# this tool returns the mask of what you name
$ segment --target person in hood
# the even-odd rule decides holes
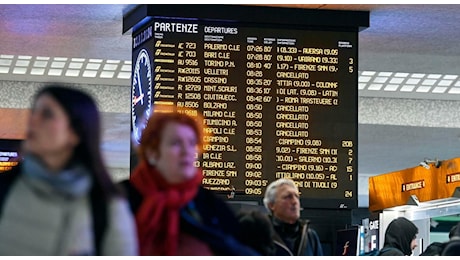
[[[402,217],[398,217],[391,222],[390,223],[385,232],[385,236],[384,245],[380,252],[379,256],[408,256],[412,255],[414,249],[418,246],[417,244],[416,237],[418,233],[418,229],[415,224],[406,218]]]

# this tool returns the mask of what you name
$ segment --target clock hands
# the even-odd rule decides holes
[[[137,84],[138,82],[139,93],[139,97],[136,99],[139,99],[140,97],[141,105],[143,105],[143,99],[144,95],[142,91],[141,81],[139,70],[140,72],[140,67],[137,71],[136,69],[137,78],[138,78]],[[140,101],[138,100],[135,104]]]
[[[134,105],[136,105],[138,102],[143,100],[144,94],[143,93],[138,97],[134,97],[133,104]]]

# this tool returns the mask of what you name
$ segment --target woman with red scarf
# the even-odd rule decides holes
[[[238,234],[238,222],[230,208],[210,191],[201,187],[202,175],[201,169],[195,167],[196,157],[202,144],[202,126],[198,125],[193,117],[178,112],[158,113],[153,114],[143,132],[138,150],[139,163],[132,173],[130,180],[123,183],[127,189],[132,209],[136,215],[139,245],[139,251],[141,255],[255,255],[255,251],[240,243],[236,238]]]

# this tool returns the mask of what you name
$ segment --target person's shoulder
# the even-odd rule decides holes
[[[125,194],[128,202],[129,202],[130,208],[132,212],[137,212],[137,211],[141,204],[143,199],[142,195],[131,182],[129,178],[124,180],[120,181],[117,183],[121,188]]]
[[[134,188],[131,182],[130,183],[130,179],[125,179],[118,181],[117,184],[118,185],[123,189],[126,191],[124,192],[126,192],[131,189],[135,189]]]
[[[124,207],[129,204],[129,203],[126,197],[120,196],[113,196],[109,199],[108,203],[109,207],[117,208]]]
[[[124,197],[118,196],[114,196],[108,201],[108,205],[107,207],[108,213],[107,215],[114,219],[118,219],[122,221],[127,218],[131,218],[133,217],[133,213],[130,207],[129,201]]]
[[[400,250],[398,248],[392,247],[386,246],[388,247],[383,247],[380,251],[378,255],[381,256],[404,256],[404,253]]]
[[[218,223],[225,223],[223,228],[228,230],[230,229],[234,229],[238,222],[236,215],[236,213],[229,204],[222,198],[221,198],[213,191],[200,186],[200,187],[193,201],[194,204],[202,216],[207,219],[212,221],[219,220]]]
[[[306,219],[299,219],[300,225],[303,226],[307,226],[307,232],[317,236],[317,233],[311,225],[311,224],[310,220]]]
[[[213,191],[208,189],[201,186],[200,186],[195,197],[195,201],[199,203],[202,202],[214,207],[217,205],[219,206],[222,205],[226,205],[226,203],[222,198],[218,197],[216,193]]]
[[[236,215],[229,204],[224,199],[220,197],[212,190],[200,186],[198,190],[197,194],[193,200],[195,204],[200,210],[200,212],[205,213],[219,215],[223,217],[228,218],[227,217],[236,219]]]

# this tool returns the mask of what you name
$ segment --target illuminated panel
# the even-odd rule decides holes
[[[271,26],[260,24],[247,24],[227,21],[171,18],[155,18],[133,34],[133,77],[138,77],[135,66],[136,58],[145,48],[151,57],[152,99],[153,110],[156,103],[166,103],[185,108],[185,112],[194,115],[196,109],[204,116],[206,138],[202,156],[198,164],[204,171],[203,186],[218,193],[227,199],[261,201],[268,183],[280,178],[292,178],[301,192],[301,202],[304,207],[327,208],[357,208],[357,95],[358,91],[357,56],[358,46],[357,31],[336,31],[283,26]],[[137,88],[133,87],[133,101],[139,96]]]
[[[19,153],[21,140],[12,140],[0,139],[0,174],[6,171],[10,170],[10,169],[18,164],[21,158],[20,154]]]

